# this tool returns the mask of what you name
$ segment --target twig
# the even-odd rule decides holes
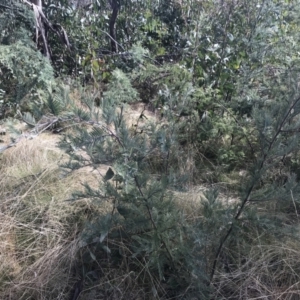
[[[146,204],[146,208],[150,217],[150,219],[154,229],[157,231],[157,227],[154,221],[151,211],[147,202],[147,200],[144,195],[141,189],[140,185],[136,176],[134,176],[134,179],[140,194],[144,200]],[[176,270],[174,262],[173,257],[165,242],[162,238],[160,235],[160,237],[161,241],[169,256],[172,267]]]
[[[119,43],[108,33],[100,29],[98,30],[105,34],[115,43],[124,50],[122,51],[125,51],[125,48]]]

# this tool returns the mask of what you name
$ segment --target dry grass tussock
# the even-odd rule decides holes
[[[31,140],[24,139],[15,146],[2,153],[0,157],[0,288],[0,299],[69,299],[70,288],[77,279],[73,267],[78,249],[78,233],[88,213],[94,209],[89,201],[83,201],[73,204],[65,200],[69,198],[72,191],[79,188],[81,183],[86,181],[95,186],[98,179],[93,172],[80,172],[74,173],[70,176],[64,176],[58,164],[65,159],[64,153],[56,147],[59,137],[45,133]]]
[[[217,288],[215,296],[218,299],[247,299],[251,300],[264,299],[272,299],[293,300],[300,299],[300,273],[299,250],[299,242],[292,240],[285,240],[284,242],[264,243],[261,241],[258,245],[252,246],[248,255],[242,260],[242,264],[230,272],[221,272],[216,276],[215,285]]]

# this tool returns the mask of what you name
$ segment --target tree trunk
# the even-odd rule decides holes
[[[116,25],[115,25],[118,13],[120,6],[120,4],[118,0],[110,0],[110,4],[112,9],[112,14],[109,21],[109,31],[111,38],[111,51],[114,52],[118,52],[118,45],[116,41]]]

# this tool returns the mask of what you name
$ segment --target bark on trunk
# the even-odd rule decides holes
[[[114,52],[118,52],[118,45],[116,41],[116,21],[118,14],[120,6],[119,1],[117,0],[111,0],[110,3],[112,10],[112,14],[109,21],[109,31],[111,38],[111,51]]]

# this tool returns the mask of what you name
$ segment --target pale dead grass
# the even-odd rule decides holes
[[[260,239],[256,246],[252,246],[248,254],[244,259],[244,263],[230,273],[220,272],[216,276],[214,284],[216,288],[215,295],[216,299],[247,299],[251,300],[262,299],[271,299],[294,300],[300,298],[300,274],[299,251],[299,242],[292,239],[285,239],[283,242],[275,241],[272,243],[265,243]]]
[[[198,218],[202,216],[201,210],[203,207],[204,203],[208,201],[206,194],[208,192],[212,189],[217,188],[216,186],[208,185],[202,185],[200,186],[195,186],[189,187],[187,191],[181,192],[174,192],[174,199],[177,205],[186,216],[187,220],[193,220]],[[239,203],[240,199],[238,195],[231,193],[227,192],[219,192],[217,199],[217,201],[221,203],[225,207],[229,207],[238,203]]]
[[[157,120],[157,116],[155,112],[150,111],[145,104],[141,103],[136,103],[127,106],[125,111],[124,114],[125,119],[129,127],[134,126],[139,122],[139,124],[144,124],[148,122],[154,122]]]
[[[66,201],[74,190],[82,188],[81,184],[86,182],[95,187],[99,184],[99,173],[92,170],[82,170],[73,173],[69,176],[64,176],[58,164],[67,158],[57,146],[60,136],[44,133],[32,139],[23,139],[13,147],[8,149],[1,154],[0,169],[0,299],[68,299],[70,290],[76,280],[73,267],[78,249],[78,235],[85,220],[84,214],[88,211],[95,209],[90,201],[84,200],[74,203]]]

